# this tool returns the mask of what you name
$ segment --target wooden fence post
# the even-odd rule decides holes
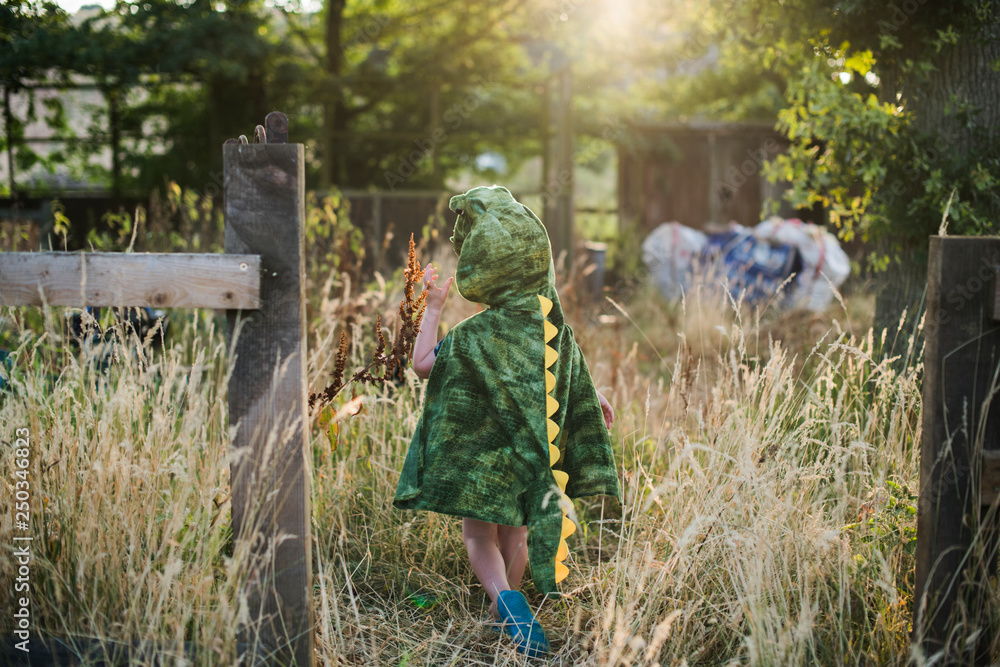
[[[1000,312],[994,312],[1000,256],[1000,238],[931,237],[928,274],[925,354],[913,639],[928,656],[944,649],[946,664],[984,663],[997,629],[991,627],[989,608],[997,603],[986,594],[987,576],[996,570],[996,455],[1000,445],[1000,409],[991,405],[1000,366]],[[977,631],[981,632],[971,646],[966,643]]]
[[[226,235],[226,252],[255,254],[261,256],[261,309],[251,312],[229,311],[230,337],[235,336],[235,358],[229,385],[230,423],[237,426],[232,449],[232,504],[234,537],[238,548],[249,546],[252,552],[247,598],[261,635],[247,634],[249,643],[259,639],[268,664],[313,665],[313,649],[310,481],[307,418],[304,233],[304,153],[302,144],[228,142],[223,146]],[[282,141],[282,115],[272,113],[267,120],[267,139]],[[258,126],[258,136],[263,136],[264,128]]]

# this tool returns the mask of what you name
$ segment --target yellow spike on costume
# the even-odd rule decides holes
[[[551,417],[558,410],[559,406],[558,401],[551,396],[547,396],[547,417]]]
[[[546,318],[553,306],[553,302],[549,299],[542,295],[538,295],[539,300],[541,305],[542,316]]]
[[[551,323],[547,320],[544,320],[545,341],[548,342],[558,334],[558,329]]]
[[[538,294],[543,317],[545,344],[545,363],[547,428],[549,444],[550,467],[555,465],[560,457],[559,448],[553,444],[559,433],[559,426],[550,418],[558,411],[560,404],[551,394],[556,384],[556,379],[553,373],[547,370],[558,360],[558,351],[546,344],[558,335],[558,328],[545,319],[553,306],[552,300]],[[569,549],[565,539],[576,530],[575,524],[567,518],[564,508],[561,537],[555,558],[555,580],[557,584],[568,576],[569,570],[562,562],[568,557]],[[553,477],[563,494],[560,500],[572,502],[565,493],[569,478],[567,473],[559,470],[552,470]]]

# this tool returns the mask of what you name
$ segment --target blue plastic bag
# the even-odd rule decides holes
[[[794,274],[802,271],[802,260],[799,251],[792,246],[774,244],[758,239],[750,232],[743,229],[710,236],[701,254],[702,264],[721,268],[727,279],[727,287],[733,298],[739,300],[742,293],[744,302],[753,305],[768,301],[776,295],[779,287]]]

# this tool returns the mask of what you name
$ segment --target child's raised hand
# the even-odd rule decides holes
[[[595,389],[603,414],[607,428],[610,429],[614,421],[614,412],[612,407],[609,402],[603,394]]]
[[[443,307],[453,281],[455,277],[449,277],[442,288],[437,287],[435,283],[438,278],[437,270],[432,264],[428,264],[424,273],[424,290],[427,294],[426,301],[428,308],[434,308],[439,310]]]

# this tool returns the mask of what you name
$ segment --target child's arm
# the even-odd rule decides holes
[[[420,331],[414,344],[413,357],[413,371],[421,378],[426,379],[429,375],[436,357],[434,350],[437,343],[437,332],[443,307],[454,278],[450,277],[441,288],[436,287],[437,271],[432,265],[428,265],[424,274],[424,288],[427,293],[426,308],[421,323]]]
[[[605,396],[599,391],[595,389],[603,413],[607,428],[610,429],[614,421],[614,410]]]

